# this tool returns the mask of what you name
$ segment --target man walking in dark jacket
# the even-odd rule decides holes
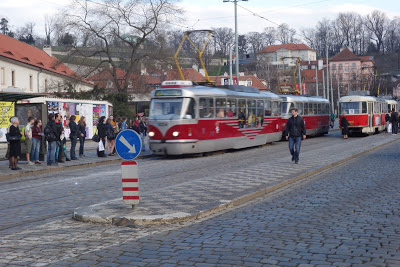
[[[296,164],[298,164],[301,144],[301,140],[306,138],[306,130],[305,126],[304,121],[298,114],[298,112],[297,108],[293,108],[291,111],[292,117],[288,119],[285,131],[285,134],[286,140],[289,140],[289,149],[292,156],[292,161],[295,161]]]

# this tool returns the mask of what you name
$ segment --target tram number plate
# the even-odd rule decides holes
[[[156,124],[159,126],[165,126],[169,125],[165,122],[160,122]]]

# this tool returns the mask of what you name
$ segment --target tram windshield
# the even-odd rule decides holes
[[[340,111],[341,113],[350,114],[358,114],[367,113],[366,104],[366,102],[342,102],[344,103],[340,103]]]
[[[291,109],[294,108],[294,104],[290,102],[282,102],[282,116],[285,116],[291,113]]]
[[[195,103],[194,99],[188,98],[169,99],[152,99],[150,109],[150,120],[168,120],[189,119],[195,119]]]

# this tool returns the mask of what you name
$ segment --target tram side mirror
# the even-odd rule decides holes
[[[185,116],[184,114],[184,119],[192,119],[192,115],[188,114],[186,114]]]

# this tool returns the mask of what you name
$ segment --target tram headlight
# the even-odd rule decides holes
[[[177,131],[175,131],[171,134],[175,137],[178,137],[179,136],[179,132]]]
[[[154,132],[150,132],[148,133],[149,137],[154,137],[155,133]]]

